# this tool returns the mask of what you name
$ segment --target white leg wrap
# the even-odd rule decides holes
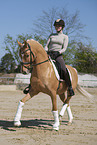
[[[54,118],[54,122],[53,129],[58,130],[59,130],[59,122],[58,111],[52,111]]]
[[[63,105],[63,106],[59,114],[59,116],[63,116],[67,107],[68,104],[67,104]]]
[[[23,102],[19,101],[19,102],[16,114],[14,120],[14,125],[16,126],[20,126],[21,124],[20,120],[21,118],[22,111],[24,104]]]
[[[69,122],[72,123],[73,117],[70,106],[69,105],[66,109],[67,111]]]

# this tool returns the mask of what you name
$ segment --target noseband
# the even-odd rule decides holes
[[[29,44],[27,42],[28,48],[28,49],[21,53],[21,55],[28,51],[29,49],[30,51],[30,62],[25,62],[21,61],[21,65],[31,71],[33,70],[33,66],[36,66],[46,62],[51,59],[49,58],[46,60],[42,62],[35,64],[33,64],[35,61],[36,56],[34,54],[31,50],[31,48]],[[24,66],[28,64],[29,64],[30,64],[30,67]],[[32,61],[32,60],[32,55],[34,59],[34,61]]]

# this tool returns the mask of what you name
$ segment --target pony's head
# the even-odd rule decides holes
[[[19,51],[19,55],[21,59],[21,66],[22,64],[21,68],[21,72],[24,74],[28,74],[32,69],[31,64],[34,63],[35,59],[35,55],[34,52],[31,51],[31,47],[30,46],[28,42],[27,44],[27,40],[26,42],[25,40],[23,44],[18,41],[17,41],[20,48]]]

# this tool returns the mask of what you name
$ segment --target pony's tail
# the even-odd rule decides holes
[[[94,102],[94,96],[89,93],[85,90],[84,90],[78,83],[76,88],[78,92],[84,96],[90,100],[88,101]]]

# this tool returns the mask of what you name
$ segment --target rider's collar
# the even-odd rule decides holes
[[[58,31],[57,34],[63,34],[63,31]]]

